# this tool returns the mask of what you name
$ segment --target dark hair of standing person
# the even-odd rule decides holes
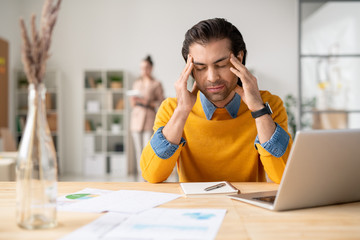
[[[153,66],[153,62],[151,56],[149,55],[148,54],[144,60],[145,61],[146,61],[151,65],[149,66]]]

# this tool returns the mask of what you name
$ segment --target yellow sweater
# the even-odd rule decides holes
[[[265,170],[271,180],[277,183],[280,182],[291,146],[291,138],[284,156],[278,158],[274,157],[258,144],[256,150],[254,143],[257,133],[255,122],[246,104],[242,102],[236,118],[232,118],[225,108],[217,108],[211,120],[207,120],[198,94],[197,100],[186,122],[183,133],[183,138],[187,141],[184,146],[180,145],[174,155],[167,159],[161,159],[156,155],[149,142],[143,151],[140,164],[144,179],[152,183],[165,181],[171,173],[176,163],[180,182],[220,181],[225,180],[235,182],[242,182],[265,181]],[[264,102],[268,102],[273,111],[272,117],[283,129],[287,131],[287,115],[282,101],[278,96],[272,95],[266,91],[261,91],[261,95]],[[165,126],[171,117],[177,105],[176,98],[168,98],[162,103],[157,114],[154,126],[154,133],[160,126]]]

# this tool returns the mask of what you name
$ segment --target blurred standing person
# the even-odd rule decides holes
[[[144,147],[150,139],[153,133],[153,127],[157,108],[159,107],[164,98],[163,88],[161,82],[157,81],[152,75],[153,66],[153,62],[149,54],[145,59],[142,60],[140,68],[141,68],[141,74],[139,78],[134,82],[132,89],[139,93],[130,98],[132,110],[131,115],[130,129],[132,133],[133,140],[135,148],[137,168],[137,172],[140,173],[140,159],[142,151]]]

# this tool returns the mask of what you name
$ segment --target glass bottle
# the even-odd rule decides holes
[[[18,151],[18,156],[16,169],[17,181],[16,185],[17,199],[17,222],[20,227],[28,229],[42,229],[55,227],[57,225],[56,212],[57,182],[57,166],[56,153],[51,134],[47,121],[45,101],[46,89],[43,83],[35,84],[33,83],[29,85],[28,96],[28,112],[25,126]]]

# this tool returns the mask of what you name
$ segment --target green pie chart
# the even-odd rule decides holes
[[[91,198],[99,196],[97,195],[86,193],[78,193],[80,194],[75,194],[67,195],[66,197],[67,199],[76,200],[88,199]]]

